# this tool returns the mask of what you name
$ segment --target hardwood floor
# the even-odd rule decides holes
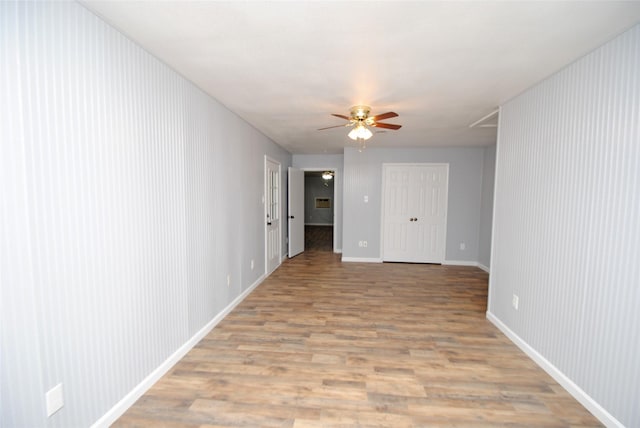
[[[305,249],[308,251],[333,251],[333,226],[319,226],[305,225]]]
[[[165,376],[116,422],[117,427],[356,427],[497,427],[556,427],[601,426],[596,419],[485,319],[488,275],[477,268],[429,265],[340,263],[339,256],[327,251],[309,251],[286,261]]]

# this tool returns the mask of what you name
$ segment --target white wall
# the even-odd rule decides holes
[[[397,149],[375,148],[373,143],[360,153],[357,149],[346,148],[344,156],[344,215],[343,256],[349,258],[378,260],[380,256],[382,163],[449,163],[449,187],[446,256],[446,261],[474,264],[478,262],[479,229],[481,213],[483,162],[485,148],[429,148]],[[359,240],[369,241],[366,249],[358,246]],[[460,242],[465,242],[466,250],[460,250]],[[364,202],[364,195],[368,196],[369,203]]]
[[[285,169],[291,162],[291,155],[76,3],[4,3],[0,3],[0,52],[2,63],[0,171],[1,234],[0,277],[2,328],[0,420],[1,426],[90,426],[220,314],[237,296],[261,279],[264,273],[264,208],[262,203],[265,154],[280,161]],[[57,384],[63,383],[65,406],[48,420],[44,412],[44,393]],[[231,288],[226,285],[226,274],[231,274]]]
[[[293,154],[292,161],[294,167],[302,169],[312,169],[310,170],[325,169],[335,171],[334,182],[334,198],[335,206],[334,229],[334,251],[342,252],[343,222],[343,155],[309,155]]]
[[[495,195],[494,228],[488,317],[498,325],[609,426],[640,427],[640,226],[640,25],[579,60],[502,106],[500,118]],[[511,305],[513,293],[519,295],[519,310]]]

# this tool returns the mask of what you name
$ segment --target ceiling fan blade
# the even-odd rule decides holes
[[[401,125],[391,124],[377,122],[370,125],[373,127],[384,128],[389,129],[396,130],[401,128]]]
[[[330,114],[333,116],[341,118],[347,120],[351,120],[351,118],[347,116],[339,114]]]
[[[324,130],[328,129],[341,127],[345,127],[347,125],[338,125],[336,126],[332,126],[316,129],[319,130]]]
[[[372,119],[375,121],[382,120],[390,118],[397,117],[398,115],[397,113],[393,112],[389,112],[381,114],[372,117],[371,119]]]

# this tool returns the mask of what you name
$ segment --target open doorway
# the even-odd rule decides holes
[[[323,171],[305,171],[305,188],[304,193],[305,205],[304,209],[305,239],[305,249],[311,251],[334,251],[335,207],[335,171],[331,170]]]

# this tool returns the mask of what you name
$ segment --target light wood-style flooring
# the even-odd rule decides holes
[[[477,268],[432,265],[340,263],[340,256],[326,251],[309,251],[286,261],[114,424],[118,427],[491,427],[600,427],[598,421],[485,318],[488,275]]]

